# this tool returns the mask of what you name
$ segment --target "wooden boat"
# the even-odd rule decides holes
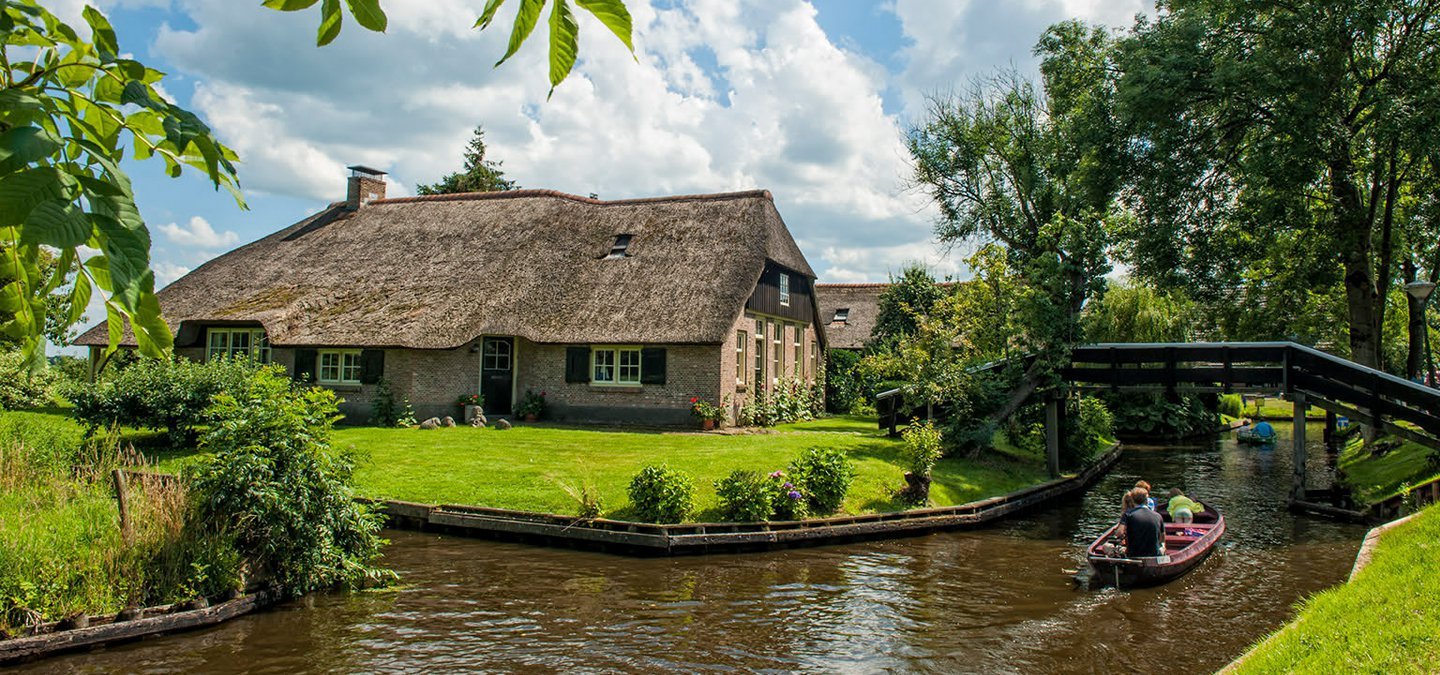
[[[1118,544],[1118,523],[1110,528],[1091,544],[1087,551],[1089,562],[1094,572],[1094,579],[1104,584],[1109,584],[1124,588],[1151,586],[1168,582],[1184,574],[1204,560],[1225,532],[1224,517],[1210,505],[1202,503],[1206,511],[1195,515],[1198,522],[1183,524],[1170,522],[1167,514],[1161,513],[1165,520],[1165,556],[1134,558],[1120,557],[1106,554],[1105,545],[1113,540]]]
[[[1273,432],[1268,435],[1264,435],[1257,432],[1254,427],[1248,426],[1240,428],[1236,432],[1236,438],[1239,443],[1264,446],[1273,445],[1277,442],[1277,436]]]

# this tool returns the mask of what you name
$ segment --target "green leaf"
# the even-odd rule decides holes
[[[386,15],[379,4],[379,0],[345,0],[352,14],[361,26],[371,31],[382,32],[386,30],[388,21]]]
[[[68,188],[75,182],[67,175],[54,167],[46,166],[28,169],[7,175],[0,182],[0,225],[16,225],[23,222],[34,207],[43,202],[53,200],[65,201],[69,199]]]
[[[47,131],[38,127],[30,126],[19,126],[0,134],[0,174],[10,173],[54,156],[61,148],[60,141]]]
[[[129,80],[124,86],[120,98],[121,104],[132,104],[146,108],[156,108],[157,105],[150,95],[150,89],[144,82],[137,80]]]
[[[566,0],[554,0],[550,23],[549,77],[551,85],[547,100],[557,86],[564,80],[575,64],[578,48],[578,24]]]
[[[82,16],[91,27],[95,46],[104,61],[113,60],[119,53],[118,41],[114,29],[103,14],[87,4],[82,11]]]
[[[264,0],[262,6],[272,9],[289,12],[304,10],[316,4],[317,0]]]
[[[590,13],[602,22],[633,54],[634,50],[632,42],[632,18],[622,0],[576,0],[576,4]]]
[[[93,279],[96,286],[101,290],[109,293],[113,287],[110,272],[108,259],[102,256],[97,255],[84,262],[83,265]]]
[[[489,0],[481,14],[473,26],[483,30],[489,27],[496,13],[505,0]]]
[[[66,319],[68,324],[75,324],[81,320],[92,296],[93,287],[88,276],[82,273],[75,275],[75,280],[69,295],[69,306]]]
[[[45,201],[36,206],[27,217],[22,232],[22,242],[33,244],[41,244],[64,249],[69,249],[84,244],[91,236],[92,226],[85,214],[71,202]]]
[[[535,27],[546,0],[521,0],[521,4],[512,29],[506,53],[495,65],[495,68],[502,64],[518,51],[520,47],[529,36]]]
[[[322,7],[322,18],[317,37],[317,46],[326,46],[339,35],[342,25],[343,17],[338,0],[324,0]]]

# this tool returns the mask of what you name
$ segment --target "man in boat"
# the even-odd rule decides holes
[[[1142,488],[1135,488],[1128,494],[1131,505],[1122,518],[1121,529],[1126,542],[1126,555],[1130,558],[1164,556],[1164,521],[1158,513],[1144,506],[1149,497],[1148,491]]]
[[[1167,510],[1173,522],[1187,524],[1194,522],[1194,514],[1204,512],[1203,505],[1185,496],[1179,488],[1170,488],[1169,493],[1169,500],[1167,504]]]

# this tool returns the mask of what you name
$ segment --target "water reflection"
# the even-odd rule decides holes
[[[1284,507],[1291,476],[1288,446],[1282,441],[1277,451],[1238,447],[1232,441],[1186,446],[1131,447],[1119,465],[1084,497],[983,530],[911,539],[759,554],[672,559],[641,559],[396,532],[386,557],[409,584],[400,590],[319,597],[205,631],[38,663],[31,668],[53,672],[326,672],[452,670],[670,670],[1088,672],[1140,669],[1177,673],[1213,671],[1286,620],[1296,599],[1344,579],[1364,531],[1359,527],[1291,516]],[[1129,592],[1078,590],[1067,573],[1082,563],[1084,545],[1114,520],[1121,492],[1142,477],[1161,489],[1175,485],[1224,509],[1230,527],[1223,545],[1198,570],[1164,587]],[[1317,443],[1311,450],[1312,486],[1325,485],[1324,452]]]

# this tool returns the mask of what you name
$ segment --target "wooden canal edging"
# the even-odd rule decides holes
[[[273,604],[278,597],[272,591],[260,590],[218,604],[196,609],[182,609],[178,606],[147,607],[138,619],[118,622],[115,615],[88,617],[88,626],[61,630],[54,624],[45,625],[39,633],[0,641],[0,667],[68,652],[87,649],[164,634],[193,630],[212,626]]]
[[[927,508],[899,512],[779,522],[656,524],[600,519],[586,521],[567,516],[471,506],[422,504],[409,502],[372,500],[386,514],[390,527],[596,550],[633,555],[658,556],[755,551],[917,535],[937,531],[979,526],[1082,490],[1104,474],[1120,457],[1122,450],[1117,443],[1081,473],[1056,479],[1011,493],[956,506]]]

